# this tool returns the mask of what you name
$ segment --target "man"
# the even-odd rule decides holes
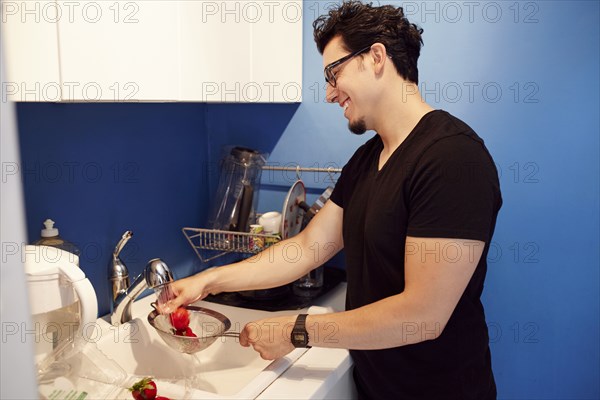
[[[286,242],[280,243],[270,257],[258,255],[246,261],[210,270],[174,283],[175,298],[169,308],[201,299],[210,293],[274,287],[295,280],[326,261],[332,251],[314,252],[315,243],[323,249],[345,249],[348,280],[347,311],[330,314],[273,318],[246,325],[240,337],[241,345],[251,346],[267,360],[282,357],[299,345],[349,348],[355,364],[354,377],[361,398],[395,399],[495,399],[496,391],[491,365],[486,322],[480,298],[487,269],[486,258],[501,200],[497,172],[492,159],[480,138],[464,123],[444,111],[434,110],[423,101],[418,91],[417,60],[420,52],[422,30],[407,21],[402,9],[391,6],[374,7],[350,0],[314,22],[315,39],[324,61],[328,101],[342,106],[351,131],[360,134],[373,129],[377,134],[358,149],[344,168],[331,198],[303,232],[291,239],[302,249],[300,261],[288,265],[279,250]],[[336,327],[335,335],[331,338],[331,325]]]

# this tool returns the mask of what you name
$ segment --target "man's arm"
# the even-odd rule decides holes
[[[442,332],[470,280],[483,253],[484,242],[480,241],[461,239],[407,237],[406,242],[405,269],[405,290],[401,293],[351,311],[329,314],[309,315],[306,322],[311,346],[368,350],[396,347],[436,339]],[[296,317],[290,316],[263,320],[247,325],[243,332],[242,345],[251,345],[266,359],[273,359],[281,357],[293,349],[289,336]]]
[[[342,229],[343,210],[333,202],[327,202],[301,233],[293,237],[275,244],[262,252],[241,262],[208,270],[187,278],[173,282],[172,287],[177,298],[169,302],[169,309],[162,310],[166,312],[182,304],[187,304],[205,297],[211,293],[227,292],[262,289],[279,286],[294,281],[325,262],[343,248]]]
[[[306,324],[316,334],[314,340],[311,336],[310,345],[328,347],[337,347],[353,349],[380,349],[400,346],[435,339],[441,334],[473,274],[482,255],[485,243],[481,241],[461,239],[407,237],[406,242],[405,271],[405,290],[401,293],[354,310],[341,313],[309,316]],[[336,334],[331,333],[336,328]]]

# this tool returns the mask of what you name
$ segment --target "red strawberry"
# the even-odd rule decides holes
[[[193,333],[192,329],[188,326],[185,331],[185,336],[190,337],[197,337],[197,335]]]
[[[157,392],[156,385],[154,381],[150,377],[146,377],[132,385],[128,390],[132,392],[132,395],[135,400],[155,400]]]
[[[173,327],[177,330],[184,330],[188,327],[190,322],[188,310],[182,307],[178,307],[174,312],[170,314],[170,320]]]
[[[175,330],[175,335],[180,336],[193,337],[197,337],[197,335],[195,335],[190,327],[189,326],[184,329],[180,330]]]
[[[170,400],[169,398],[161,396],[158,396],[154,399],[157,400]]]
[[[139,391],[132,391],[132,395],[135,400],[144,400],[142,396]]]

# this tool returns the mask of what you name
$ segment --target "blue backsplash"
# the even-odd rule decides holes
[[[81,266],[97,291],[100,315],[109,312],[107,266],[114,246],[125,230],[132,230],[135,234],[121,254],[133,277],[140,273],[148,260],[157,257],[164,259],[173,269],[176,276],[184,277],[203,268],[181,231],[184,226],[204,226],[218,177],[218,162],[222,145],[230,144],[243,145],[270,152],[298,107],[298,104],[224,104],[156,103],[134,104],[119,103],[79,104],[19,103],[17,107],[29,242],[36,240],[46,218],[54,219],[62,237],[77,244],[82,253]]]

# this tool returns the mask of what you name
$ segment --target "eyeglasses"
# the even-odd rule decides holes
[[[341,58],[340,59],[329,64],[324,68],[324,72],[325,80],[328,83],[334,88],[336,87],[336,77],[333,71],[334,68],[355,57],[371,49],[371,46],[369,46],[364,48]]]

